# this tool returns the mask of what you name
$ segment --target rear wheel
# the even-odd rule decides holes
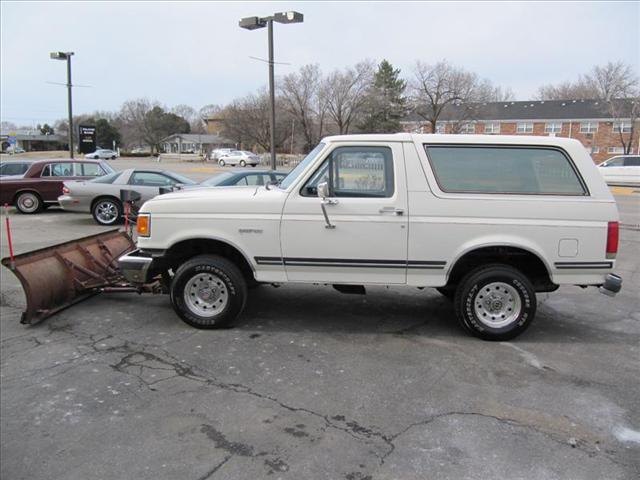
[[[118,200],[109,198],[101,198],[96,201],[93,206],[92,211],[93,218],[98,224],[106,226],[113,225],[119,223],[123,214],[123,209],[121,204]]]
[[[115,154],[114,156],[111,156],[111,160],[115,160],[116,158]]]
[[[466,275],[458,285],[454,300],[454,305],[457,317],[462,326],[474,335],[485,340],[506,340],[516,337],[527,329],[535,317],[536,307],[536,300],[535,291],[530,281],[519,271],[507,265],[495,264],[480,267]]]
[[[178,268],[171,284],[171,301],[174,309],[181,319],[191,326],[202,329],[209,329],[225,327],[231,324],[240,314],[244,308],[247,296],[247,286],[242,274],[236,265],[225,258],[214,255],[200,255],[189,260]]]
[[[37,193],[33,192],[24,192],[19,194],[15,201],[15,205],[18,211],[24,214],[32,214],[40,212],[43,208],[43,203],[40,197]]]

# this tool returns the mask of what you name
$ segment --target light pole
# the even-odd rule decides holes
[[[56,60],[66,60],[67,64],[67,80],[68,102],[68,132],[69,154],[70,158],[74,159],[73,138],[72,104],[72,94],[71,71],[71,57],[75,52],[50,52],[50,58]]]
[[[247,17],[240,20],[238,25],[242,28],[249,30],[253,30],[268,27],[268,46],[269,82],[270,104],[270,145],[271,167],[274,171],[277,168],[276,163],[275,140],[275,96],[274,73],[274,57],[273,34],[273,22],[286,24],[291,23],[302,23],[304,18],[303,14],[294,11],[276,13],[272,16],[266,17]]]

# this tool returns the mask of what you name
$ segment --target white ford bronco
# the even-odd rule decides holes
[[[161,275],[170,292],[173,308],[186,323],[199,328],[225,327],[240,315],[247,299],[249,287],[262,283],[300,282],[331,285],[343,293],[365,293],[365,285],[403,285],[411,287],[435,287],[453,302],[457,319],[466,330],[482,339],[501,340],[515,337],[530,325],[536,312],[536,292],[550,292],[562,285],[596,286],[611,296],[620,291],[622,279],[612,273],[618,246],[618,214],[614,198],[582,145],[574,139],[520,136],[384,134],[327,137],[279,184],[249,187],[206,188],[174,192],[154,198],[140,207],[137,250],[120,258],[119,264],[129,281],[142,283]]]

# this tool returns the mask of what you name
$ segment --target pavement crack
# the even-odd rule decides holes
[[[197,479],[199,480],[206,480],[212,478],[213,475],[217,472],[231,459],[233,455],[229,455],[226,457],[209,471],[202,476]]]

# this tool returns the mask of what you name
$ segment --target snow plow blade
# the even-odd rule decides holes
[[[20,281],[26,296],[26,310],[22,313],[21,324],[35,324],[74,304],[100,292],[102,288],[119,284],[123,280],[116,262],[118,257],[134,249],[134,242],[127,233],[116,229],[15,256],[12,262],[10,258],[2,259],[1,264],[13,271]]]

